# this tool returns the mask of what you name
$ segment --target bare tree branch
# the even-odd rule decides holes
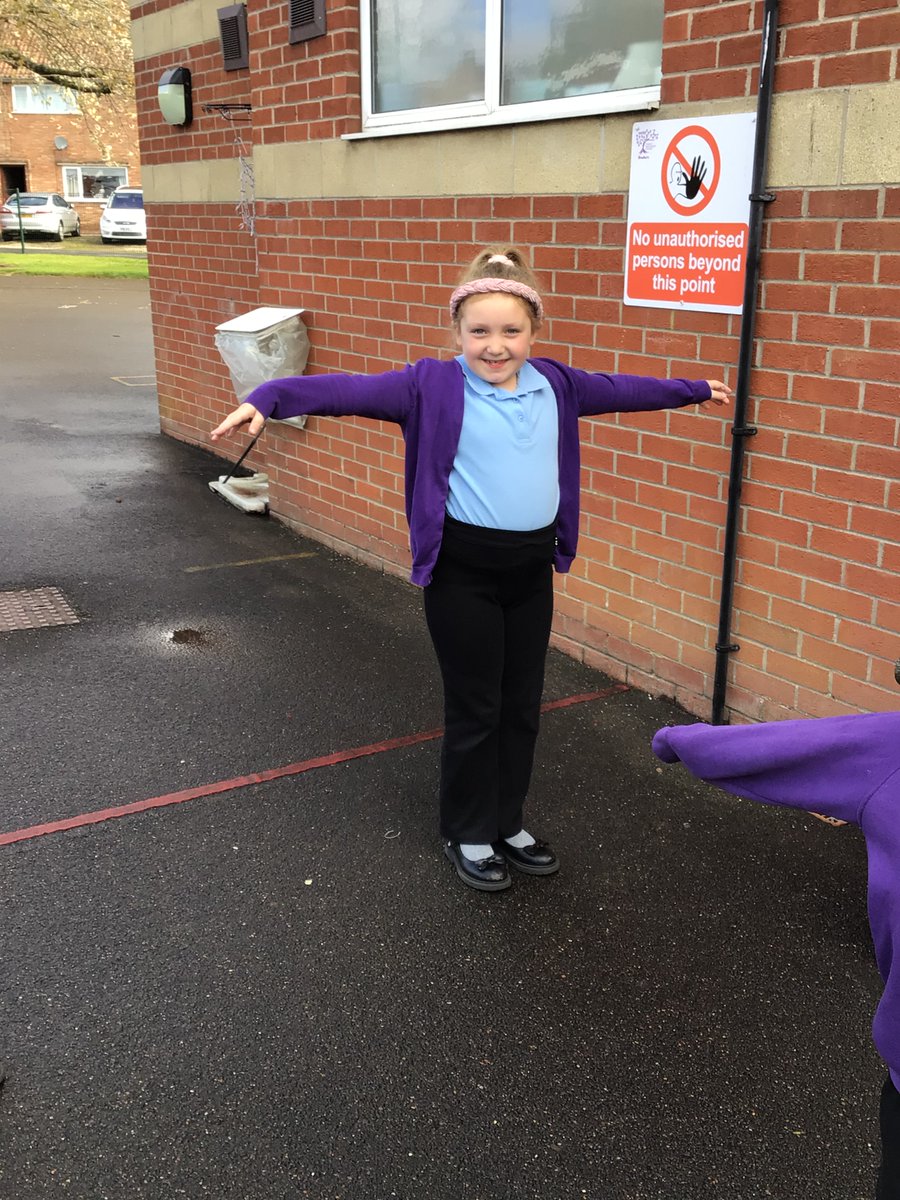
[[[40,80],[70,89],[86,96],[130,96],[133,92],[133,62],[130,38],[130,11],[126,0],[0,0],[0,61],[14,70],[29,73]]]
[[[45,81],[83,93],[99,95],[110,95],[114,89],[110,83],[104,81],[100,72],[89,68],[78,68],[68,69],[38,62],[18,52],[0,47],[0,60],[13,67],[30,71]]]

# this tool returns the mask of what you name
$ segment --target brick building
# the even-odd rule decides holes
[[[40,81],[36,76],[21,72],[10,72],[0,77],[0,190],[4,199],[14,190],[57,192],[67,198],[80,213],[82,233],[97,232],[104,200],[117,185],[141,185],[136,112],[131,104],[118,99],[97,98],[88,112],[76,93]]]
[[[311,333],[310,371],[374,372],[451,350],[445,309],[450,288],[478,245],[509,240],[529,250],[544,283],[549,315],[538,351],[594,371],[735,378],[741,318],[735,314],[623,303],[629,175],[635,123],[753,112],[757,104],[763,3],[638,0],[626,7],[560,0],[536,6],[508,0],[485,5],[415,0],[252,0],[223,14],[230,36],[220,40],[219,0],[143,0],[132,8],[162,429],[199,445],[235,398],[214,342],[215,325],[260,304],[303,306]],[[779,13],[767,184],[777,198],[766,207],[748,417],[759,430],[747,447],[738,534],[726,711],[737,721],[897,708],[894,663],[900,654],[900,453],[898,449],[900,344],[900,9],[880,0],[786,0]],[[557,578],[556,645],[615,676],[708,716],[713,679],[731,441],[729,419],[678,412],[583,422],[581,551],[570,576]],[[379,568],[405,574],[409,561],[401,491],[402,443],[394,427],[312,418],[305,429],[273,425],[257,447],[254,465],[270,472],[272,512],[301,531]],[[195,117],[185,128],[164,124],[155,101],[159,77],[173,65],[192,71]]]

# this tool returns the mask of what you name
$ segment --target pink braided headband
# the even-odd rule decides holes
[[[450,318],[455,321],[461,303],[472,295],[502,292],[515,295],[527,301],[533,309],[538,322],[543,320],[543,308],[540,296],[534,289],[518,281],[502,278],[483,277],[462,285],[453,292],[450,299]]]

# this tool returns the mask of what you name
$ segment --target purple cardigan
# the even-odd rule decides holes
[[[806,810],[858,824],[865,838],[868,855],[868,911],[877,965],[886,986],[873,1020],[873,1038],[890,1071],[894,1085],[900,1090],[900,711],[731,727],[700,724],[658,730],[653,740],[653,751],[666,762],[682,761],[693,774],[741,797]]]
[[[405,501],[412,555],[411,582],[423,587],[429,583],[441,544],[450,473],[457,450],[464,410],[464,375],[456,360],[423,359],[406,369],[368,376],[335,374],[284,378],[266,382],[246,398],[263,416],[282,419],[299,415],[357,416],[399,423],[405,440]],[[576,553],[580,503],[580,453],[578,417],[607,413],[649,411],[680,407],[710,399],[710,389],[706,381],[665,380],[625,375],[594,374],[574,369],[550,359],[538,358],[529,361],[552,385],[558,407],[560,504],[557,522],[556,571],[567,572]]]

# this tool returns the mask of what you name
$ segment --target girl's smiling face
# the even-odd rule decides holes
[[[468,367],[479,377],[495,386],[508,391],[516,390],[518,373],[530,354],[535,336],[533,318],[526,302],[513,295],[499,292],[473,296],[465,300],[459,311],[456,327],[456,340]]]

